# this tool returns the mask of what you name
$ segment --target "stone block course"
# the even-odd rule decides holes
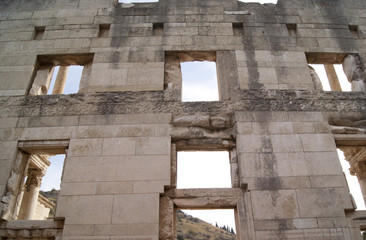
[[[64,236],[75,236],[73,235],[82,236],[87,236],[94,231],[95,226],[90,224],[77,224],[73,225],[69,224],[66,224],[64,227]]]
[[[69,156],[100,156],[102,152],[102,143],[103,139],[72,139],[70,142]]]
[[[108,138],[103,140],[102,155],[105,156],[118,156],[131,155],[135,155],[136,142],[136,138]]]
[[[158,224],[159,221],[158,216],[158,210],[159,202],[158,195],[154,194],[136,194],[132,195],[116,195],[114,198],[113,210],[112,221],[113,224],[136,224],[134,223],[144,224]],[[158,226],[156,225],[156,229]]]
[[[340,217],[344,215],[344,211],[340,208],[336,208],[333,206],[341,206],[345,209],[352,206],[350,196],[347,200],[347,194],[342,198],[333,199],[331,196],[334,194],[336,195],[338,194],[342,195],[342,192],[347,191],[346,188],[324,188],[322,189],[300,189],[296,190],[300,213],[300,217]]]
[[[100,224],[101,225],[95,225],[93,233],[94,236],[116,236],[125,235],[127,234],[128,226],[127,224],[115,224],[111,225],[105,224],[104,225]],[[90,236],[90,233],[89,234]]]
[[[254,219],[272,219],[279,218],[277,219],[295,218],[300,218],[299,206],[298,206],[296,194],[294,190],[281,190],[279,191],[252,191],[252,201],[257,203],[254,206]],[[266,206],[271,206],[267,209]]]
[[[335,138],[330,134],[311,134],[313,135],[307,134],[301,134],[300,136],[303,147],[306,152],[333,151],[335,150],[335,143],[331,141]]]
[[[5,196],[0,201],[0,214],[6,218],[0,225],[0,237],[6,239],[55,238],[70,239],[174,239],[174,219],[166,220],[173,215],[174,207],[189,206],[198,209],[235,207],[238,240],[255,239],[339,239],[356,240],[359,235],[359,223],[355,216],[364,217],[364,212],[355,212],[336,151],[338,143],[363,146],[364,136],[365,97],[362,92],[326,92],[315,89],[308,66],[309,54],[318,54],[326,59],[339,63],[340,59],[351,53],[360,56],[360,66],[364,66],[366,45],[363,40],[366,27],[366,4],[363,0],[325,1],[297,0],[279,0],[277,4],[244,3],[233,0],[205,0],[195,1],[161,0],[156,3],[121,4],[114,0],[45,0],[41,3],[14,0],[0,2],[0,153],[0,193]],[[39,141],[64,140],[69,141],[56,213],[56,220],[65,219],[57,228],[48,222],[35,224],[29,229],[29,221],[12,221],[17,195],[11,188],[21,182],[14,184],[14,173],[23,174],[17,154],[19,141]],[[176,189],[176,146],[198,149],[226,149],[230,154],[233,189],[184,190],[182,195]],[[178,54],[214,54],[219,80],[220,101],[211,102],[182,102],[179,60],[172,78],[167,70],[172,52]],[[44,68],[78,62],[77,56],[90,53],[93,57],[85,66],[79,93],[70,95],[27,96],[38,70],[45,72]],[[39,55],[47,56],[62,55],[62,62],[42,60]],[[43,36],[34,40],[35,28],[46,27]],[[341,124],[332,125],[334,117],[342,118]],[[100,28],[107,26],[107,34],[99,34]],[[163,24],[163,29],[153,30],[157,24]],[[232,197],[231,192],[239,193],[240,197]],[[357,26],[357,33],[352,30],[349,26]],[[288,29],[289,24],[296,25],[295,29]],[[362,78],[363,70],[356,76]],[[233,31],[237,23],[240,29]]]
[[[94,195],[96,192],[96,182],[88,182],[84,183],[76,182],[72,182],[66,183],[68,182],[63,182],[61,188],[62,190],[60,194],[63,195],[67,196],[68,195],[74,195],[72,196],[79,195]]]
[[[330,175],[335,175],[340,172],[341,168],[339,161],[339,159],[336,153],[337,152],[307,152],[309,153],[305,153],[305,156],[308,167],[311,175],[321,175],[325,174]]]
[[[59,204],[56,213],[56,217],[64,217],[68,220],[64,224],[110,224],[111,222],[112,207],[114,199],[113,195],[98,195],[94,196],[60,196],[58,199]],[[104,202],[103,206],[96,208],[100,202]],[[73,206],[72,208],[65,206]]]

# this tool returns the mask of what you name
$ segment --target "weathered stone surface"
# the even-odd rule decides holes
[[[115,0],[59,0],[29,1],[0,1],[0,206],[1,212],[0,237],[6,239],[134,239],[176,239],[174,211],[181,208],[228,208],[235,209],[238,239],[304,239],[358,239],[365,214],[354,209],[336,152],[337,147],[343,149],[352,165],[351,170],[360,180],[362,189],[366,189],[363,148],[366,143],[365,51],[365,32],[366,2],[359,0],[328,1],[280,0],[275,4],[247,3],[235,0],[163,0],[153,3],[120,4]],[[9,221],[15,219],[29,157],[38,153],[46,154],[67,153],[55,220],[36,222]],[[230,153],[232,189],[177,189],[177,151],[225,150]],[[182,102],[182,82],[181,63],[189,61],[211,61],[216,63],[220,101],[206,102]],[[44,95],[49,87],[52,68],[58,66],[84,65],[77,95]],[[353,86],[353,92],[324,92],[315,73],[307,64],[342,64],[347,77]]]

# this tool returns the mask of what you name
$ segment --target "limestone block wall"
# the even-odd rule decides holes
[[[364,4],[360,1],[352,1],[352,5],[345,1],[337,1],[331,5],[326,1],[309,1],[281,0],[275,5],[246,4],[235,0],[226,1],[224,5],[218,1],[201,4],[188,1],[180,2],[168,0],[148,4],[122,5],[113,0],[105,0],[95,3],[84,1],[49,1],[45,4],[3,1],[2,6],[0,29],[2,95],[22,95],[27,94],[37,71],[37,55],[94,53],[93,63],[90,70],[91,74],[86,77],[79,91],[83,92],[114,91],[147,91],[164,89],[164,58],[167,51],[217,51],[222,50],[235,51],[238,75],[236,79],[242,89],[314,89],[307,67],[304,53],[357,53],[364,57]],[[155,29],[162,26],[162,31]]]
[[[340,63],[348,55],[356,56],[359,64],[358,81],[366,82],[361,70],[366,66],[366,2],[362,0],[279,0],[277,4],[244,3],[234,0],[161,0],[157,3],[121,4],[114,0],[48,0],[41,1],[5,0],[0,2],[0,128],[0,237],[6,239],[47,239],[51,238],[74,239],[174,239],[174,210],[186,206],[197,208],[231,208],[236,210],[237,240],[298,239],[318,239],[361,240],[360,229],[365,230],[365,212],[355,210],[336,152],[337,147],[345,145],[365,146],[365,130],[365,92],[326,92],[315,88],[307,63]],[[12,215],[16,206],[16,194],[25,171],[27,154],[61,152],[66,153],[61,189],[54,220],[47,220],[44,224],[13,220]],[[184,149],[225,149],[231,152],[232,189],[176,190],[176,151]],[[179,63],[193,59],[216,61],[220,100],[212,102],[181,102],[182,80]],[[85,65],[78,94],[68,95],[50,95],[32,96],[30,89],[39,87],[54,65]]]
[[[338,173],[342,171],[337,154],[333,135],[321,114],[314,112],[301,113],[297,112],[236,112],[238,134],[237,136],[241,182],[247,182],[253,204],[253,215],[255,228],[257,232],[258,239],[270,239],[271,235],[276,235],[278,230],[285,228],[282,238],[287,235],[292,239],[300,238],[319,239],[331,237],[333,231],[335,239],[343,239],[344,235],[341,229],[347,225],[345,218],[345,209],[354,209],[348,193],[348,188],[343,176]],[[329,233],[323,233],[317,228],[326,228]]]

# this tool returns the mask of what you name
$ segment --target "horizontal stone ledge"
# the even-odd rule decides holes
[[[366,134],[334,134],[334,138],[337,146],[365,146],[366,144]]]
[[[57,140],[53,141],[21,141],[18,143],[18,147],[24,151],[25,151],[32,154],[64,154],[69,145],[69,140]]]
[[[236,207],[239,200],[239,197],[228,197],[224,198],[216,197],[199,197],[201,198],[187,199],[173,199],[173,203],[179,208],[186,209],[226,209],[234,208]]]
[[[225,14],[232,15],[250,15],[252,14],[248,11],[224,11]]]
[[[30,230],[55,229],[62,229],[64,224],[64,220],[55,220],[51,219],[53,220],[22,220],[4,221],[4,222],[0,224],[0,229],[6,229],[21,230],[25,229]]]
[[[183,209],[227,209],[236,208],[237,204],[244,194],[244,190],[240,188],[216,188],[212,189],[170,189],[165,192],[164,197],[168,198],[173,202],[176,207]]]
[[[259,90],[240,90],[240,99],[235,99],[210,102],[192,102],[170,101],[164,101],[164,91],[142,92],[117,92],[64,95],[0,97],[0,108],[3,113],[3,117],[55,116],[61,116],[115,114],[142,113],[176,113],[176,114],[201,112],[202,113],[230,113],[234,111],[286,111],[307,112],[311,111],[326,112],[337,112],[342,111],[342,113],[362,112],[366,112],[366,107],[364,103],[366,99],[366,94],[358,92],[337,92],[309,91],[277,90],[271,90],[267,91]],[[218,121],[219,127],[222,121]]]
[[[346,217],[350,219],[353,219],[359,225],[366,226],[366,210],[358,210],[354,211],[346,212]],[[364,230],[363,228],[362,230]]]
[[[214,189],[170,189],[165,192],[165,197],[168,197],[178,208],[193,209],[225,209],[236,208],[237,204],[244,194],[244,190],[240,188],[216,188]]]
[[[228,197],[226,198],[233,197],[240,197],[244,195],[245,191],[241,188],[198,188],[194,189],[170,189],[166,191],[164,195],[167,197],[176,199],[181,198],[190,198],[209,197],[224,197],[222,198]]]

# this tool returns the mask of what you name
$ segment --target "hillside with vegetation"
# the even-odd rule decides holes
[[[42,191],[41,189],[40,193],[41,195],[49,200],[55,204],[55,208],[54,206],[52,209],[50,209],[49,217],[52,218],[54,216],[57,200],[60,190],[51,189],[53,190],[49,191]]]
[[[224,226],[222,227],[214,226],[197,218],[188,215],[181,211],[177,211],[177,240],[235,240],[236,236],[234,233],[233,229],[229,229],[229,227]]]

